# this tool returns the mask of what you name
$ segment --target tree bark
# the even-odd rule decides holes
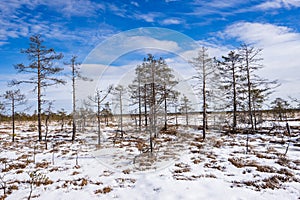
[[[72,141],[74,141],[76,136],[76,123],[75,119],[76,107],[76,101],[75,84],[75,75],[76,77],[75,72],[75,60],[72,59],[72,64],[71,62],[72,68],[72,91],[73,89],[72,94],[73,92],[72,101],[73,106],[72,121]]]
[[[37,65],[38,69],[38,87],[37,85],[38,95],[37,93],[38,97],[38,127],[39,141],[42,141],[42,134],[41,125],[42,127],[41,122],[41,102],[42,104],[41,97],[41,71],[40,54],[40,50],[38,49],[38,67]],[[41,47],[37,47],[39,48]]]

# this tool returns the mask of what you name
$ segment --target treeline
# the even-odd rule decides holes
[[[80,65],[76,56],[72,56],[64,65],[70,68],[70,73],[67,77],[60,74],[64,68],[60,66],[59,62],[64,56],[60,53],[56,53],[54,49],[46,47],[40,35],[35,35],[30,38],[29,48],[21,50],[21,53],[28,56],[28,64],[19,63],[14,66],[18,73],[26,73],[32,76],[26,80],[12,80],[7,86],[16,87],[22,84],[31,84],[37,95],[37,112],[30,116],[24,112],[16,112],[17,106],[26,105],[26,96],[18,89],[7,90],[2,96],[0,106],[1,120],[12,120],[13,137],[14,141],[14,120],[37,120],[38,140],[42,141],[42,121],[47,128],[50,120],[72,119],[72,141],[76,140],[77,123],[84,124],[88,116],[92,115],[97,120],[98,132],[98,144],[100,144],[101,132],[100,128],[101,118],[105,117],[105,123],[112,115],[111,104],[103,102],[109,95],[113,95],[115,99],[114,106],[119,108],[118,112],[120,132],[123,132],[123,107],[125,96],[129,96],[131,113],[139,130],[146,129],[150,134],[150,143],[153,137],[157,137],[160,131],[167,131],[170,115],[175,113],[175,122],[178,126],[177,113],[182,114],[185,118],[185,124],[189,125],[189,113],[193,112],[193,106],[185,91],[179,91],[177,87],[180,81],[176,77],[173,70],[162,57],[157,58],[149,53],[135,69],[135,76],[131,84],[127,86],[117,85],[108,87],[106,91],[98,89],[86,99],[85,107],[77,108],[76,103],[76,80],[91,81],[87,77],[83,77],[80,73]],[[293,107],[288,101],[279,97],[270,102],[269,97],[279,85],[276,80],[268,80],[258,75],[259,70],[263,67],[261,54],[262,50],[243,43],[240,47],[219,58],[211,57],[207,48],[201,47],[198,51],[196,56],[188,62],[195,68],[195,74],[189,78],[195,82],[194,89],[200,97],[199,105],[202,118],[201,125],[204,139],[209,126],[208,121],[210,112],[228,112],[231,116],[228,121],[231,133],[236,133],[238,123],[247,124],[250,131],[255,131],[262,120],[258,118],[262,109],[272,110],[281,121],[287,118],[286,112]],[[63,109],[58,112],[53,112],[53,101],[47,100],[45,95],[47,87],[60,84],[64,84],[68,81],[72,82],[72,100],[72,114],[67,114]],[[290,101],[300,105],[300,100],[290,97]],[[4,115],[4,110],[9,110],[11,114]]]
[[[49,117],[54,121],[59,121],[63,119],[67,120],[71,120],[72,118],[72,114],[62,114],[58,112],[59,113],[51,113],[50,115],[48,114],[43,113],[41,116],[41,119],[44,120],[48,117]],[[22,112],[18,113],[17,111],[14,116],[16,121],[24,121],[22,122],[29,121],[37,121],[38,117],[37,114],[30,114]],[[12,120],[12,116],[10,115],[0,114],[0,122],[9,122]]]

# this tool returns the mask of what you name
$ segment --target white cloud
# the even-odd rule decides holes
[[[256,8],[264,10],[273,9],[277,9],[282,7],[281,1],[268,1],[264,2],[254,7]]]
[[[290,95],[295,96],[299,96],[299,90],[291,90],[296,86],[300,86],[299,73],[300,75],[299,63],[297,59],[300,54],[300,33],[296,32],[291,29],[287,27],[282,26],[278,26],[271,24],[254,23],[244,22],[240,22],[227,27],[224,35],[225,37],[234,38],[243,43],[247,43],[259,48],[263,48],[262,57],[264,58],[263,63],[265,67],[261,72],[262,76],[271,79],[271,80],[278,79],[284,86],[278,89],[279,93],[276,94],[286,96]],[[287,81],[291,89],[286,88],[286,83]]]
[[[102,63],[109,64],[117,59],[121,56],[130,52],[145,49],[156,49],[171,52],[176,52],[181,49],[175,41],[167,40],[161,40],[148,36],[143,36],[135,35],[129,36],[125,33],[123,34],[115,35],[115,36],[97,46],[89,55],[86,60],[87,63]]]
[[[284,8],[288,8],[288,9],[292,7],[300,7],[300,1],[298,0],[275,0],[271,1],[266,1],[254,7],[263,10],[275,9]]]
[[[300,36],[299,33],[297,33],[293,32],[290,28],[283,26],[278,26],[270,24],[255,23],[245,22],[239,22],[228,27],[225,31],[225,35],[232,37],[238,38],[238,39],[247,43],[252,43],[261,44],[265,46],[270,45],[289,42],[298,41],[300,40]]]
[[[164,19],[161,23],[164,25],[177,25],[182,23],[182,20],[180,19],[174,18],[170,18],[168,19]]]
[[[138,7],[139,7],[139,6],[138,2],[132,1],[130,3],[135,6]]]
[[[91,1],[66,1],[54,0],[50,1],[38,0],[25,0],[21,1],[13,0],[5,0],[0,2],[0,9],[2,13],[0,17],[0,24],[1,28],[0,33],[0,46],[8,43],[9,38],[14,38],[27,37],[33,34],[39,33],[40,34],[47,38],[53,38],[57,40],[74,40],[82,42],[88,39],[87,35],[90,36],[95,30],[86,31],[81,29],[80,31],[69,30],[65,23],[57,21],[56,24],[44,19],[44,14],[37,10],[37,6],[45,6],[49,9],[49,13],[57,12],[61,15],[52,14],[55,16],[62,17],[83,16],[87,17],[96,16],[98,12],[104,10],[105,6],[100,3],[96,3]],[[26,9],[30,11],[25,12]]]
[[[147,22],[151,22],[150,23],[155,21],[156,18],[160,16],[160,14],[158,13],[150,13],[146,14],[137,14],[136,13],[135,18],[139,20],[143,20]]]

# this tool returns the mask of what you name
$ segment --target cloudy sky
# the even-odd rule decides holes
[[[14,64],[27,62],[26,56],[21,54],[20,50],[28,47],[29,37],[34,34],[41,34],[47,47],[53,47],[56,51],[64,54],[64,61],[68,61],[72,55],[77,55],[79,61],[88,65],[97,65],[101,66],[110,64],[115,66],[106,72],[112,76],[119,75],[122,70],[130,71],[135,66],[135,61],[143,59],[142,53],[147,53],[147,49],[160,49],[152,52],[159,57],[159,52],[166,51],[163,55],[167,57],[171,53],[179,54],[183,59],[187,59],[191,49],[185,49],[182,40],[189,38],[199,45],[204,45],[209,48],[211,56],[227,55],[228,51],[235,49],[242,43],[250,44],[258,48],[263,48],[262,58],[265,68],[259,72],[262,76],[271,80],[278,79],[281,85],[272,97],[278,96],[284,98],[292,96],[300,99],[300,63],[297,59],[300,55],[300,0],[213,0],[209,1],[199,0],[182,1],[178,0],[147,0],[131,1],[121,0],[117,1],[75,0],[1,0],[0,5],[0,71],[0,92],[7,90],[7,82],[15,78],[20,79],[25,79],[29,76],[25,74],[16,75]],[[71,109],[69,99],[71,99],[70,84],[65,85],[67,86],[50,88],[46,92],[49,99],[54,98],[57,103],[57,108],[63,107],[67,110]],[[157,27],[156,31],[145,33],[141,27]],[[22,91],[28,94],[29,98],[35,98],[28,93],[33,86],[24,86]],[[170,55],[169,64],[183,64]],[[92,58],[96,51],[103,62],[95,62]],[[132,51],[137,51],[141,58],[130,56]],[[160,31],[171,33],[176,32],[173,37]],[[111,52],[121,51],[111,58]],[[108,39],[113,37],[121,39],[117,41]],[[105,41],[111,41],[108,46]],[[64,73],[68,73],[67,67]],[[133,33],[129,31],[134,29]],[[121,37],[125,35],[125,39]]]

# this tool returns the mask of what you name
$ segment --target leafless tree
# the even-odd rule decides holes
[[[96,116],[97,116],[98,138],[98,145],[102,144],[101,143],[101,104],[107,97],[111,92],[113,88],[113,86],[109,86],[107,90],[105,91],[104,95],[102,95],[100,94],[104,91],[100,90],[97,90],[94,97],[90,96],[88,98],[91,102],[95,103],[95,104],[97,111]]]
[[[212,85],[212,82],[216,80],[216,66],[214,60],[215,59],[210,58],[208,53],[208,49],[204,47],[202,47],[198,52],[198,56],[192,59],[190,62],[193,66],[196,71],[196,75],[193,76],[193,80],[194,79],[198,82],[197,86],[200,86],[200,88],[196,87],[196,89],[200,89],[200,90],[202,94],[202,106],[203,110],[202,113],[203,139],[205,139],[207,128],[208,130],[208,125],[207,121],[208,117],[207,111],[208,107],[208,95],[210,91],[209,85],[213,86]]]
[[[72,56],[70,63],[65,63],[65,65],[67,65],[71,67],[71,71],[72,89],[72,110],[73,108],[72,117],[72,141],[74,141],[76,136],[76,121],[75,117],[76,111],[76,80],[80,79],[86,81],[91,81],[91,79],[86,78],[88,77],[83,77],[80,72],[79,70],[80,68],[80,63],[76,61],[77,57],[78,56]]]
[[[118,102],[119,109],[120,119],[120,129],[122,136],[123,134],[123,101],[124,97],[123,97],[126,91],[124,87],[121,85],[119,85],[114,88],[113,94],[117,96],[116,97]]]

